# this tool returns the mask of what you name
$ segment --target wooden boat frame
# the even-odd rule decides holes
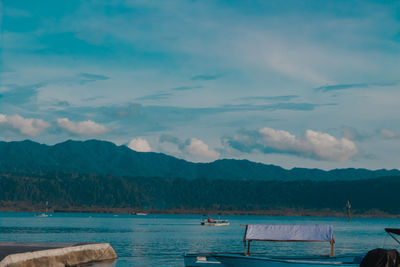
[[[326,242],[328,241],[316,240],[279,240],[259,239],[250,239],[246,238],[247,234],[248,226],[248,224],[241,224],[241,226],[246,226],[243,240],[244,246],[244,256],[249,256],[251,255],[250,250],[250,245],[252,241],[259,241],[278,242]],[[332,257],[335,255],[334,249],[335,245],[335,241],[333,233],[332,235],[332,239],[328,242],[330,242],[330,252],[329,256]]]

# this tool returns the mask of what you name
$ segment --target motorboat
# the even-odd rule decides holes
[[[143,216],[149,215],[147,214],[149,213],[139,212],[136,212],[132,213],[132,215]]]
[[[184,254],[185,267],[244,267],[288,267],[293,266],[298,267],[313,266],[311,267],[346,266],[358,266],[363,259],[363,255],[350,255],[334,256],[334,249],[335,241],[333,233],[333,226],[329,225],[285,225],[263,224],[250,224],[245,226],[245,232],[243,240],[244,245],[244,249],[243,253],[206,253]],[[297,256],[279,257],[263,254],[251,253],[250,246],[253,241],[286,242],[329,242],[330,246],[330,250],[329,254],[321,256]]]
[[[42,218],[49,217],[48,210],[48,204],[49,204],[47,200],[45,203],[46,207],[45,208],[45,212],[35,214],[35,217],[38,217]]]
[[[40,213],[42,214],[35,214],[35,217],[41,217],[42,218],[50,216],[49,215],[45,213]]]
[[[223,220],[219,219],[218,220],[214,219],[211,219],[209,216],[208,219],[201,220],[200,224],[204,226],[227,226],[231,223],[227,220]]]

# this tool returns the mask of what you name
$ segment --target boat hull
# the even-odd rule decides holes
[[[210,222],[212,223],[208,222],[202,222],[201,225],[206,226],[227,226],[231,223],[228,222],[220,223],[216,223]]]
[[[227,267],[287,267],[291,266],[300,267],[318,267],[341,266],[359,266],[360,261],[359,257],[352,256],[346,257],[321,258],[303,259],[298,258],[294,259],[284,259],[261,257],[246,256],[236,255],[214,255],[214,257],[217,261],[221,262],[222,266]]]
[[[209,253],[205,254],[185,254],[184,257],[184,261],[185,267],[223,267],[223,265],[219,262]]]
[[[35,217],[37,217],[44,218],[50,216],[47,214],[43,213],[41,214],[36,214]]]

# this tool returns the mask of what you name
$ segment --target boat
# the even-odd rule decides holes
[[[227,220],[212,220],[210,221],[206,220],[202,220],[200,224],[204,226],[226,226],[230,225],[230,222]]]
[[[131,214],[133,215],[144,216],[149,214],[147,213],[139,212],[135,212]]]
[[[391,249],[375,248],[377,249],[370,250],[363,258],[360,264],[360,267],[395,267],[400,266],[400,253],[395,249]],[[385,228],[386,233],[390,236],[400,245],[400,241],[398,238],[400,234],[400,229],[396,228]]]
[[[313,266],[311,267],[348,266],[359,266],[364,255],[350,255],[334,256],[334,249],[335,241],[333,233],[333,227],[330,225],[284,225],[262,224],[250,224],[246,226],[243,240],[244,244],[244,249],[243,253],[206,253],[184,254],[185,267],[211,267],[215,266],[226,267],[289,267],[293,266],[298,267]],[[316,256],[311,256],[279,257],[257,253],[253,254],[250,250],[250,246],[252,241],[287,242],[329,242],[330,246],[330,252],[328,255]]]
[[[227,220],[216,219],[212,219],[209,217],[206,219],[201,220],[200,225],[207,226],[227,226],[231,223]]]
[[[231,255],[219,255],[214,258],[219,262],[225,267],[287,267],[291,266],[302,267],[317,267],[340,266],[352,266],[357,267],[361,264],[362,256],[353,255],[337,257],[326,258],[316,257],[292,258],[286,258],[282,257],[278,258],[270,257],[255,256]]]
[[[35,214],[35,217],[39,217],[43,218],[45,217],[49,217],[48,212],[48,201],[46,201],[45,206],[46,204],[45,210],[46,211],[41,213]]]
[[[42,214],[35,214],[35,217],[48,217],[49,215],[45,213],[40,213]]]

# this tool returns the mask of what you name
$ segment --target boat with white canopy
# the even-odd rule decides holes
[[[201,220],[200,225],[207,226],[228,226],[230,224],[228,220],[215,219],[211,219],[211,217],[209,217],[206,219]]]
[[[244,249],[243,253],[220,253],[198,254],[186,254],[184,257],[186,267],[216,266],[235,267],[283,267],[294,266],[298,267],[309,266],[317,267],[326,266],[359,266],[362,259],[362,255],[354,255],[334,256],[334,251],[335,241],[333,231],[333,226],[329,225],[288,225],[266,224],[250,224],[245,226],[245,232],[243,240],[244,245]],[[250,247],[253,241],[286,242],[326,242],[330,244],[330,250],[329,254],[321,256],[295,257],[276,257],[263,254],[251,253]]]

